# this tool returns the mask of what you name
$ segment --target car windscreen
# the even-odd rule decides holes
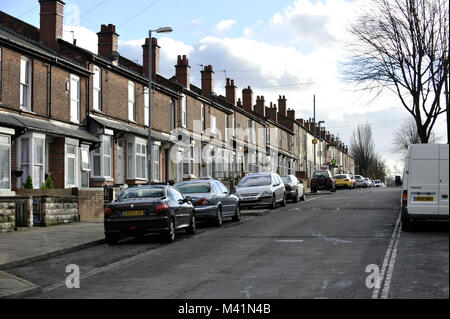
[[[122,192],[118,199],[120,200],[124,199],[139,198],[158,198],[163,197],[165,196],[164,189],[162,188],[144,188],[140,189],[127,189]]]
[[[328,172],[326,171],[316,171],[315,173],[314,171],[313,177],[323,176],[328,177]]]
[[[291,178],[288,176],[280,176],[283,182],[283,183],[288,184],[288,183],[292,183]]]
[[[362,179],[362,177],[358,175],[357,176],[356,174],[355,179],[359,179],[357,180]]]
[[[238,187],[247,187],[260,186],[269,185],[271,184],[271,180],[270,176],[246,176],[239,182]]]
[[[175,185],[176,189],[183,194],[194,193],[210,193],[211,191],[211,185],[208,183],[184,183],[186,184]]]
[[[345,175],[337,175],[333,177],[335,178],[333,179],[342,179],[349,178]]]

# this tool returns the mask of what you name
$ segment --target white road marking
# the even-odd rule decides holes
[[[399,240],[401,228],[401,214],[399,214],[396,223],[385,257],[383,263],[379,280],[379,288],[375,288],[372,295],[372,299],[378,299],[380,296],[380,291],[384,281],[384,287],[381,293],[381,298],[385,299],[388,298],[392,273],[397,253],[397,248]],[[388,270],[386,277],[386,269]]]
[[[305,240],[289,239],[278,239],[277,242],[295,243],[299,242],[303,242]]]
[[[245,290],[241,291],[241,293],[245,294],[247,299],[250,299],[250,289],[254,288],[252,287],[254,286],[250,285],[246,287]]]
[[[319,232],[315,232],[313,229],[312,234],[313,236],[326,241],[332,241],[335,246],[338,243],[352,243],[352,241],[342,240],[337,238],[327,237],[323,235]]]

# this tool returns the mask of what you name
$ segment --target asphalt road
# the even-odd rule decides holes
[[[44,292],[34,298],[228,298],[443,298],[449,298],[449,240],[448,223],[423,223],[415,232],[405,233],[397,226],[401,192],[399,188],[375,188],[373,189],[343,190],[322,195],[307,196],[307,201],[280,207],[263,216],[246,218],[238,223],[228,221],[220,228],[209,226],[200,227],[199,232],[193,236],[180,233],[174,244],[164,244],[158,236],[150,236],[143,240],[128,240],[117,246],[100,245],[48,260],[9,270],[13,274],[44,287]],[[64,283],[68,263],[80,266],[81,280],[79,289],[68,289]],[[378,267],[380,288],[367,287],[367,277],[373,273],[365,271],[368,265]]]

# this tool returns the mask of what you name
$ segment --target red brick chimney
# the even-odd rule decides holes
[[[284,95],[283,96],[279,95],[278,103],[279,111],[282,115],[287,116],[286,109],[287,101]]]
[[[303,119],[300,118],[295,120],[299,123],[300,123],[300,125],[304,126],[305,124]]]
[[[63,12],[65,3],[60,0],[39,0],[40,6],[40,40],[44,45],[53,50],[57,51],[58,47],[57,42],[58,39],[63,37]]]
[[[254,107],[254,111],[263,116],[264,118],[265,114],[265,103],[264,96],[257,96],[256,101],[256,105]]]
[[[159,74],[159,65],[160,47],[157,42],[157,38],[152,38],[152,80],[156,79],[156,75]],[[142,45],[143,51],[143,74],[148,77],[148,69],[149,47],[149,38],[145,38],[145,43],[146,44]]]
[[[234,80],[231,80],[230,82],[230,78],[227,78],[226,81],[226,87],[225,85],[226,93],[226,100],[230,103],[234,105],[236,105],[236,87],[234,84]]]
[[[287,117],[290,119],[295,120],[295,110],[289,109],[287,111]],[[286,112],[284,115],[286,116]],[[281,108],[280,105],[279,108]],[[280,112],[281,114],[281,111]]]
[[[115,25],[111,24],[106,25],[102,23],[100,32],[97,33],[98,37],[98,55],[106,58],[111,60],[115,59],[115,55],[118,51],[118,39],[119,35],[116,32]]]
[[[214,73],[213,69],[211,65],[206,65],[208,66],[204,66],[204,68],[201,72],[201,76],[202,94],[203,96],[210,97],[214,91]]]
[[[244,88],[242,91],[242,102],[243,108],[249,111],[252,111],[253,109],[253,93],[250,86],[247,87],[249,88]]]
[[[177,65],[175,65],[176,71],[176,81],[187,88],[188,89],[190,89],[190,68],[188,60],[184,54],[182,57],[178,54]]]
[[[272,107],[272,101],[270,104],[270,107],[266,107],[266,117],[274,121],[275,122],[277,122],[277,109],[276,105],[273,105]]]
[[[242,102],[240,98],[238,98],[238,100],[236,104],[237,106],[242,108],[243,106],[242,107]]]

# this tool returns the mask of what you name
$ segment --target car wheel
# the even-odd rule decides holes
[[[276,202],[275,195],[273,195],[272,198],[272,202],[270,206],[270,209],[275,209],[276,207]]]
[[[221,226],[223,222],[223,218],[222,211],[221,207],[219,206],[217,210],[217,212],[215,224],[218,228],[219,227]]]
[[[294,204],[295,203],[298,203],[298,190],[297,190],[295,195],[293,199]]]
[[[241,216],[239,204],[238,202],[236,205],[235,211],[235,215],[232,218],[233,221],[239,221],[241,220]]]
[[[305,196],[304,190],[302,196],[300,199],[301,201],[305,201],[306,197]]]
[[[317,193],[317,189],[311,189],[312,194],[313,193]]]
[[[284,192],[283,197],[283,199],[281,203],[281,206],[284,207],[286,206],[286,195]]]
[[[169,229],[167,233],[166,234],[165,238],[168,243],[171,243],[175,241],[175,221],[172,217],[169,223]]]
[[[119,234],[105,234],[105,240],[108,245],[117,245],[119,240]]]
[[[190,226],[186,229],[186,232],[189,234],[195,234],[196,232],[196,223],[195,216],[193,213],[191,220]]]

